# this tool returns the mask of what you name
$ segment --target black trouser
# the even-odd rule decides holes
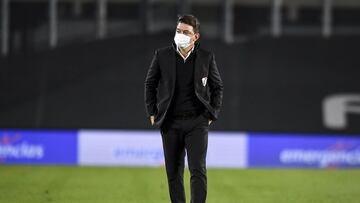
[[[170,197],[172,203],[185,203],[186,201],[183,180],[184,166],[185,148],[188,158],[188,164],[191,177],[190,181],[191,193],[191,203],[205,203],[207,192],[206,160],[208,140],[208,120],[204,115],[200,115],[191,119],[182,120],[174,119],[167,119],[161,127],[161,131],[165,160],[166,169],[168,181]]]

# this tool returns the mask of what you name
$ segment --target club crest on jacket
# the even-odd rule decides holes
[[[207,77],[203,77],[202,79],[202,83],[205,88],[207,81]]]

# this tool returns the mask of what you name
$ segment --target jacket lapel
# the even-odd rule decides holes
[[[170,51],[172,52],[169,52],[169,57],[168,55],[169,63],[168,65],[169,69],[170,81],[172,85],[172,88],[170,89],[174,89],[175,88],[176,72],[176,56],[174,51]]]
[[[197,87],[201,81],[202,74],[201,76],[202,69],[201,71],[202,67],[202,52],[198,50],[196,53],[195,63],[194,70],[194,83],[195,87]]]

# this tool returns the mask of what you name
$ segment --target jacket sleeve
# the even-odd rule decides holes
[[[223,83],[218,70],[214,54],[211,55],[209,71],[208,80],[210,91],[210,104],[214,110],[215,112],[215,116],[211,119],[216,120],[221,108],[223,96]]]
[[[157,112],[157,108],[156,104],[157,102],[157,87],[159,82],[160,74],[160,69],[158,60],[158,51],[155,51],[155,53],[149,68],[147,74],[145,81],[145,90],[144,95],[146,112],[148,117],[155,115]]]

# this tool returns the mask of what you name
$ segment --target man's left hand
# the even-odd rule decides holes
[[[212,122],[213,121],[209,119],[208,125],[210,125]]]

